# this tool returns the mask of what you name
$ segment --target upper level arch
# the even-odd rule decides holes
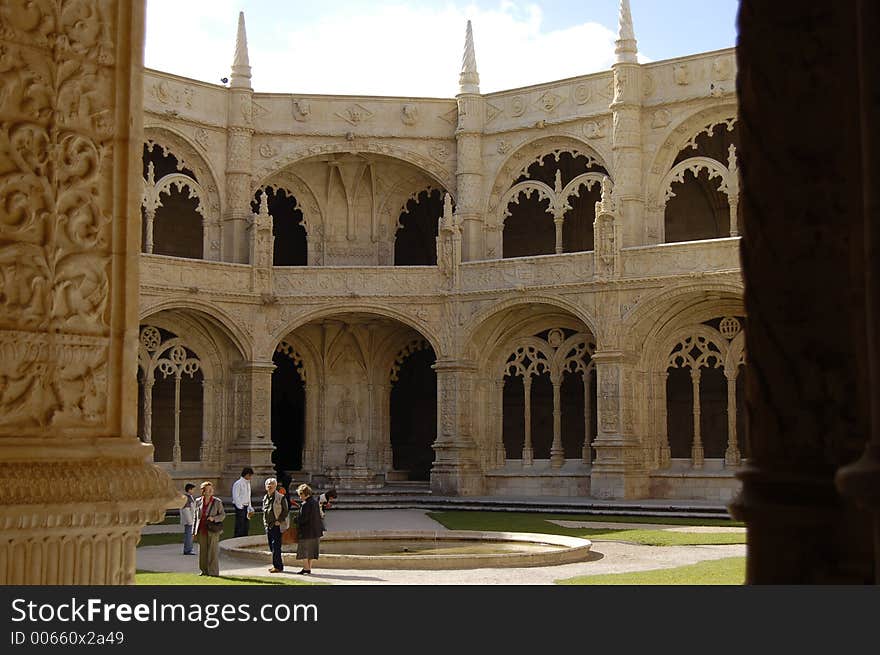
[[[139,319],[142,323],[161,313],[172,312],[189,315],[203,324],[213,326],[213,331],[227,339],[231,345],[236,356],[242,360],[247,361],[251,359],[253,348],[252,341],[244,329],[224,310],[212,303],[195,298],[169,298],[141,308]]]
[[[484,369],[492,356],[490,344],[503,343],[520,334],[534,334],[550,328],[564,328],[579,332],[586,331],[598,337],[598,330],[595,318],[588,313],[583,305],[573,303],[561,297],[528,295],[491,304],[475,314],[462,328],[463,340],[462,356],[476,360]]]
[[[355,302],[342,306],[337,302],[323,305],[297,317],[270,335],[266,342],[271,344],[272,351],[261,353],[261,358],[270,360],[278,343],[303,326],[321,321],[354,314],[374,315],[380,317],[391,319],[419,333],[429,344],[438,357],[449,350],[443,340],[441,335],[429,324],[396,308],[385,305],[363,302]]]
[[[394,264],[394,247],[402,211],[406,212],[408,200],[423,191],[436,189],[445,194],[451,188],[419,159],[413,164],[414,157],[397,156],[405,154],[394,150],[364,151],[356,148],[323,150],[312,148],[299,158],[287,157],[290,161],[270,174],[259,176],[262,185],[276,184],[291,190],[304,217],[303,222],[308,235],[309,264],[314,265],[347,265],[386,266]],[[428,225],[428,232],[436,227]]]
[[[671,339],[684,326],[703,322],[719,316],[731,316],[744,315],[743,288],[741,284],[730,282],[712,282],[695,285],[691,282],[657,290],[636,305],[634,309],[624,316],[620,330],[626,338],[623,347],[642,354],[642,364],[648,371],[669,354],[663,351],[664,346],[658,349],[657,345]],[[643,344],[654,344],[654,347],[645,348]]]
[[[670,186],[674,183],[688,182],[686,192],[673,201],[679,214],[697,211],[714,215],[714,228],[682,225],[680,230],[673,227],[670,231],[671,240],[689,240],[693,238],[710,238],[737,234],[735,215],[739,192],[736,159],[735,153],[727,147],[707,148],[707,137],[723,136],[735,130],[738,112],[734,104],[725,103],[705,107],[687,116],[669,129],[648,170],[645,181],[646,195],[646,216],[645,227],[647,243],[658,243],[670,240],[667,236],[667,203],[678,191],[669,196]],[[710,179],[716,169],[724,172],[721,181]],[[682,221],[673,221],[674,225]]]
[[[223,199],[219,191],[218,178],[211,163],[199,152],[195,144],[187,137],[178,131],[165,125],[147,124],[144,128],[144,141],[148,147],[153,143],[161,146],[176,157],[181,166],[192,171],[198,184],[205,190],[206,216],[219,218],[223,209]]]
[[[601,179],[609,174],[605,163],[593,148],[568,137],[545,138],[531,142],[520,148],[501,166],[490,194],[486,217],[487,256],[506,258],[594,250],[593,223],[595,217],[595,204],[601,197]]]
[[[584,157],[610,174],[608,159],[591,144],[570,136],[540,136],[523,144],[513,152],[493,171],[487,173],[493,183],[486,202],[487,221],[498,213],[503,195],[524,175],[532,164],[538,163],[545,157],[549,155],[557,156],[565,151],[576,157]]]
[[[382,142],[354,143],[343,141],[305,147],[291,153],[277,155],[266,160],[254,169],[254,178],[265,179],[273,173],[313,158],[318,158],[336,154],[344,154],[387,157],[405,162],[422,171],[446,189],[455,189],[454,157],[449,159],[450,163],[444,166],[425,155],[397,144]]]

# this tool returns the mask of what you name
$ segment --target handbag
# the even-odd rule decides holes
[[[298,543],[298,535],[297,528],[295,523],[291,523],[289,528],[282,533],[282,544],[291,544]]]
[[[207,515],[205,519],[207,531],[214,533],[219,533],[223,531],[223,523],[219,522],[207,521]],[[212,508],[214,503],[213,497],[207,511],[208,514]]]

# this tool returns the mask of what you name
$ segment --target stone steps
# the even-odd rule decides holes
[[[381,490],[358,491],[350,490],[339,490],[339,497],[333,507],[340,509],[404,509],[443,510],[465,510],[578,514],[604,516],[618,515],[639,516],[654,516],[725,519],[730,518],[726,507],[720,503],[715,504],[699,501],[613,501],[585,498],[546,498],[464,497],[446,497],[434,496],[427,492],[412,493]]]

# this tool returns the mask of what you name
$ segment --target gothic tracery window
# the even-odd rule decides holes
[[[202,461],[203,391],[203,374],[200,358],[174,334],[150,325],[141,328],[138,359],[140,400],[139,432],[143,441],[154,444],[154,460],[158,462],[171,462]]]
[[[689,459],[694,468],[702,467],[706,459],[724,460],[727,465],[738,465],[745,451],[738,427],[742,421],[742,387],[739,374],[745,361],[742,345],[742,317],[726,317],[709,321],[688,331],[672,348],[666,362],[666,446],[672,459]]]
[[[735,118],[706,126],[680,151],[662,184],[665,239],[666,243],[721,238],[738,234],[735,214],[737,209],[739,188],[737,156],[738,138]]]
[[[193,171],[188,168],[169,150],[151,141],[144,145],[143,160],[144,189],[142,200],[142,252],[194,259],[204,258],[204,230],[203,225],[206,211],[204,193]]]
[[[596,432],[595,393],[595,368],[592,358],[596,345],[589,335],[571,330],[552,329],[535,336],[520,340],[504,363],[499,388],[500,427],[498,448],[506,459],[521,460],[524,465],[532,465],[535,460],[549,460],[552,467],[559,467],[567,460],[582,460],[586,465],[592,461],[591,443]]]
[[[509,258],[594,250],[593,223],[595,219],[595,203],[601,199],[601,181],[606,172],[593,158],[562,151],[546,155],[530,165],[505,194],[501,202],[503,214],[503,258]]]

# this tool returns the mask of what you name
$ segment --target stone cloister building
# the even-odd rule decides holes
[[[387,368],[391,393],[417,398],[436,383],[438,416],[430,473],[435,486],[466,494],[506,476],[515,483],[556,480],[578,464],[574,447],[590,433],[590,469],[569,476],[589,480],[592,495],[633,494],[646,482],[659,497],[658,479],[680,488],[713,476],[733,482],[706,425],[705,382],[740,360],[733,320],[740,322],[734,239],[660,243],[659,235],[638,239],[632,212],[648,217],[654,189],[702,124],[720,124],[731,82],[706,80],[724,74],[723,52],[636,68],[627,19],[619,62],[612,73],[548,85],[552,89],[623,76],[617,101],[560,124],[611,140],[595,146],[611,181],[593,219],[605,248],[578,254],[568,208],[562,215],[563,254],[552,255],[473,258],[468,235],[481,226],[480,204],[465,200],[490,184],[471,167],[460,164],[438,231],[447,267],[304,267],[295,289],[307,288],[308,276],[331,271],[319,296],[285,297],[278,283],[291,269],[233,261],[223,263],[140,254],[146,219],[143,122],[160,122],[160,114],[143,112],[143,1],[39,0],[5,5],[0,12],[0,573],[0,584],[133,584],[136,547],[142,526],[182,502],[166,470],[224,474],[233,459],[270,461],[269,435],[250,427],[278,425],[258,389],[277,369],[293,380],[274,401],[278,411],[304,402],[303,423],[335,421],[346,441],[336,452],[306,434],[286,463],[328,461],[322,475],[347,473],[352,484],[370,477],[381,450],[363,450],[362,386],[337,383],[359,374],[356,346]],[[877,2],[783,4],[741,0],[736,74],[742,197],[740,208],[749,365],[736,376],[735,398],[745,377],[749,447],[737,476],[743,488],[729,507],[748,524],[747,583],[875,584],[880,566],[880,393],[880,314],[876,300],[880,266],[876,169],[878,138]],[[485,163],[502,140],[514,147],[561,129],[541,106],[526,105],[545,87],[475,98],[469,85],[461,97],[465,117],[454,146],[476,134],[469,122],[481,118]],[[273,206],[291,196],[275,185],[253,208],[228,209],[182,138],[172,154],[201,193],[213,194],[222,225],[250,219],[264,240]],[[666,364],[668,396],[685,404],[688,369],[699,369],[700,438],[675,439],[676,403],[665,404],[670,466],[653,466],[664,457],[663,414],[654,394]],[[529,414],[546,417],[557,385],[537,378],[560,373],[558,413],[562,458],[546,458],[547,428],[525,419],[525,376],[529,376]],[[391,412],[391,473],[424,469],[419,442],[399,438],[406,412]],[[388,273],[438,275],[437,287],[385,287],[384,301],[365,281]],[[183,112],[192,82],[149,73],[146,82],[166,81],[167,112]],[[138,419],[138,380],[161,387],[149,400],[181,414],[151,413],[150,431]],[[500,419],[481,399],[495,378],[478,367],[489,360],[503,364]],[[493,419],[500,428],[506,463],[499,467],[486,443]],[[188,284],[197,275],[214,284],[223,276],[229,302],[212,304],[212,289]],[[686,175],[663,213],[664,242],[670,234]],[[159,209],[152,234],[162,249],[192,241],[164,236]],[[146,294],[158,270],[171,290],[164,301]],[[571,425],[596,411],[598,419],[579,442]],[[569,156],[559,151],[562,190],[582,171],[566,169]],[[527,170],[556,193],[556,169]],[[625,127],[640,118],[641,142],[628,130],[613,130],[613,116]],[[597,389],[570,388],[571,380],[596,375]],[[221,429],[192,440],[198,418]],[[337,399],[315,408],[314,384]],[[137,437],[164,431],[165,443],[154,448]],[[212,389],[221,403],[206,407],[198,387]],[[365,392],[378,404],[385,372]],[[666,127],[650,128],[660,108],[671,113]],[[590,411],[568,413],[582,390]],[[555,91],[559,112],[573,106],[571,97]],[[489,270],[477,291],[466,285],[484,267]],[[490,125],[501,118],[512,122],[502,138]],[[352,149],[349,138],[312,137]],[[417,373],[426,360],[433,363],[436,379]],[[527,464],[525,424],[530,426],[532,465]],[[226,165],[227,191],[241,168]],[[313,364],[327,350],[329,375]],[[153,162],[154,182],[171,172]],[[474,113],[468,102],[486,103],[486,114]],[[560,283],[545,266],[560,262]],[[376,98],[357,102],[376,114]],[[491,116],[503,97],[507,114]]]
[[[738,486],[734,475],[747,454],[743,423],[744,316],[739,258],[735,51],[726,50],[640,65],[628,1],[623,1],[613,70],[508,91],[481,94],[474,36],[468,23],[458,97],[446,99],[256,93],[252,90],[244,18],[241,14],[228,88],[148,70],[144,77],[144,123],[138,434],[155,447],[155,459],[175,480],[214,479],[225,494],[243,466],[352,489],[421,482],[439,494],[569,496],[730,500]]]

